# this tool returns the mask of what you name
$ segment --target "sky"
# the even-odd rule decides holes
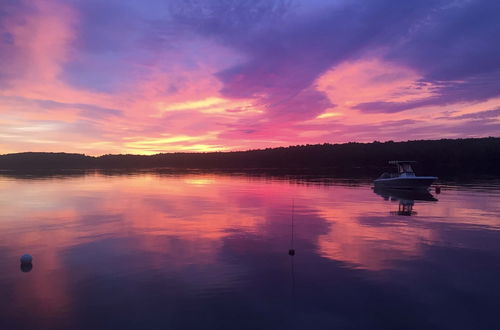
[[[112,153],[152,154],[162,152],[197,152],[242,150],[304,144],[500,136],[500,1],[494,0],[96,0],[0,0],[0,153],[32,151],[73,152],[97,155]]]

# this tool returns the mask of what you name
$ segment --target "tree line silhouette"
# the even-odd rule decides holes
[[[453,175],[463,173],[470,173],[500,175],[500,138],[482,138],[423,140],[400,142],[387,142],[328,144],[302,145],[254,150],[230,152],[186,153],[163,153],[152,155],[111,154],[95,157],[81,154],[65,153],[28,152],[0,155],[0,170],[46,170],[69,169],[147,169],[156,168],[222,170],[254,170],[273,169],[283,171],[302,171],[314,173],[365,174],[373,174],[386,168],[388,160],[414,160],[418,162],[416,168],[418,174],[444,174]]]

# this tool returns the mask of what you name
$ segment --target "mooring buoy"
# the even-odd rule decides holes
[[[21,264],[31,264],[33,259],[33,257],[29,254],[25,254],[21,256],[20,260]]]

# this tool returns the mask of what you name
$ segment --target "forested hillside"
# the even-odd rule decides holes
[[[183,153],[165,153],[147,156],[141,155],[106,155],[95,157],[78,154],[62,153],[31,153],[33,152],[0,155],[0,169],[19,170],[86,169],[122,169],[155,168],[164,167],[182,169],[276,169],[303,170],[323,172],[334,171],[341,173],[373,172],[385,167],[388,160],[417,160],[416,168],[419,174],[441,173],[473,172],[500,175],[500,138],[491,138],[425,140],[398,142],[386,142],[304,145],[237,152]]]

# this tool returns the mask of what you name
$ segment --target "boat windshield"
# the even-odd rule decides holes
[[[398,165],[399,173],[414,173],[414,172],[410,164],[408,163],[399,163]]]

